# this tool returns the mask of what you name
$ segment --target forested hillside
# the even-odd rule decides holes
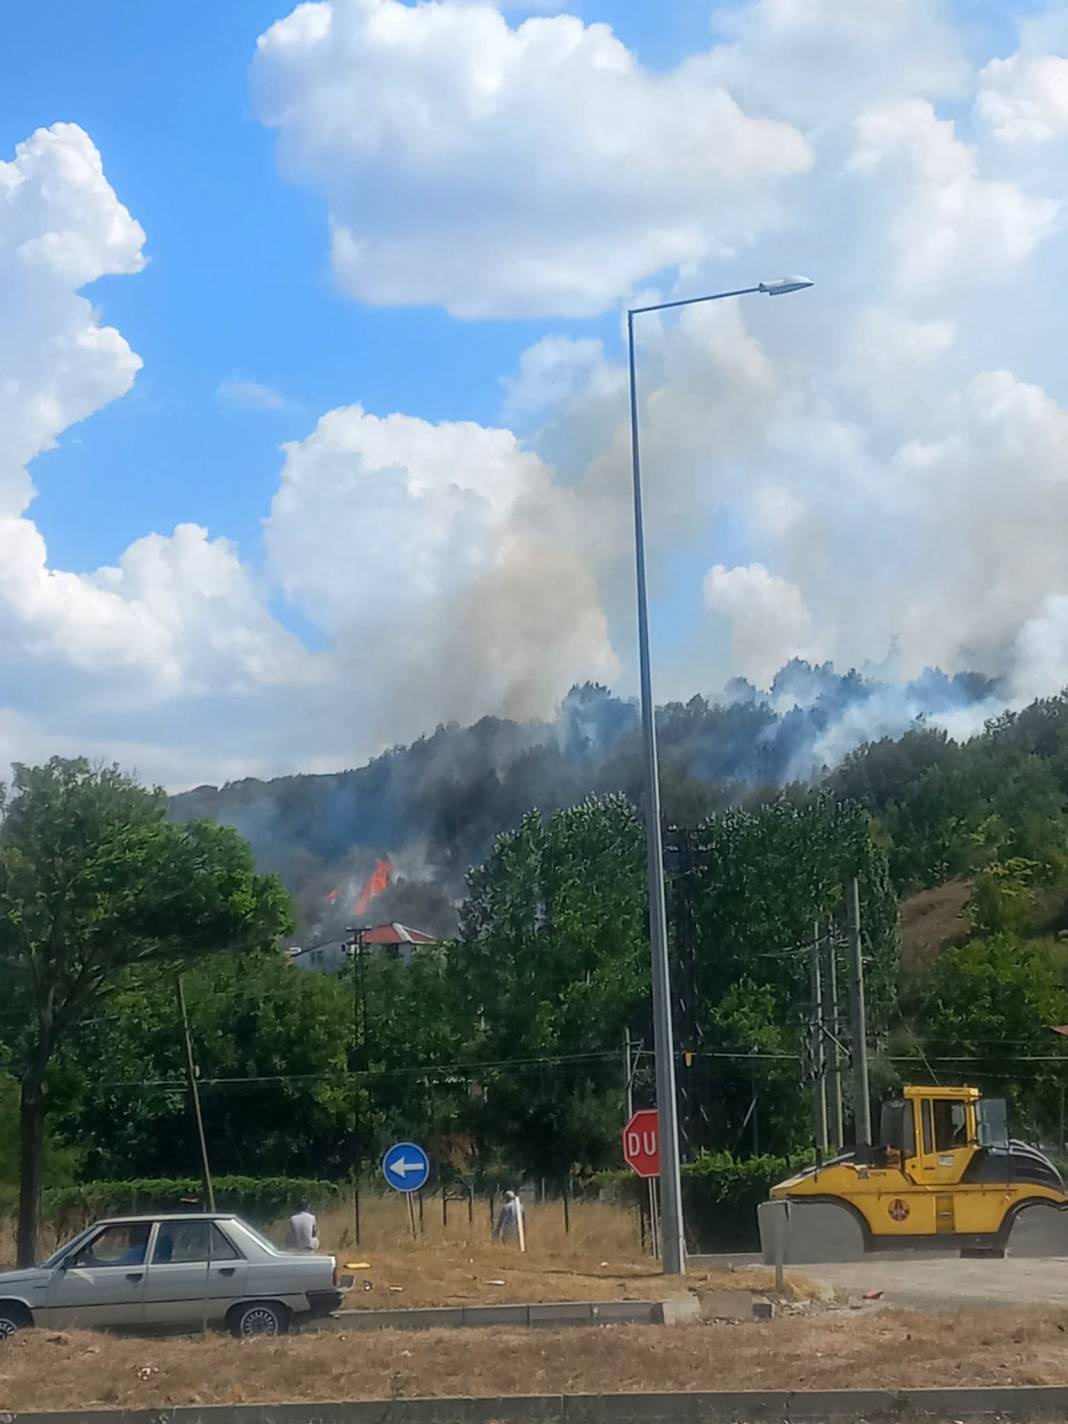
[[[573,688],[551,723],[519,723],[488,717],[469,727],[445,726],[408,746],[395,747],[359,769],[199,788],[173,799],[173,814],[181,820],[204,816],[235,826],[252,844],[261,867],[279,872],[296,900],[299,933],[304,944],[338,935],[351,922],[359,888],[380,856],[388,858],[395,870],[392,888],[375,906],[382,919],[398,919],[446,936],[456,931],[455,903],[463,896],[466,871],[489,855],[498,834],[514,829],[532,807],[549,814],[593,795],[623,794],[640,806],[643,767],[636,707],[597,685]],[[924,718],[963,712],[978,724],[996,685],[978,674],[944,675],[934,670],[903,686],[794,660],[780,671],[766,694],[739,679],[718,700],[700,697],[662,707],[658,716],[664,815],[674,824],[693,827],[722,807],[756,804],[792,781],[812,782],[858,745],[885,732],[897,735]]]
[[[844,881],[860,876],[875,1094],[907,1079],[977,1082],[1009,1093],[1018,1132],[1050,1141],[1061,1135],[1066,1064],[1054,1026],[1068,1023],[1063,930],[1068,924],[1068,695],[999,717],[963,744],[924,726],[856,748],[829,776],[772,787],[696,777],[697,753],[713,725],[778,724],[759,706],[669,708],[665,717],[667,786],[691,833],[667,836],[669,901],[686,1152],[793,1153],[812,1142],[803,1044],[809,1007],[807,952],[815,923],[841,922]],[[652,1098],[643,838],[633,788],[588,796],[576,771],[573,804],[536,807],[537,774],[523,792],[522,770],[562,765],[561,747],[542,744],[495,762],[477,822],[490,850],[462,879],[454,936],[406,963],[377,954],[333,977],[295,970],[279,951],[209,957],[186,972],[186,990],[212,1156],[220,1172],[341,1176],[372,1169],[384,1140],[400,1135],[427,1140],[453,1169],[478,1176],[525,1173],[553,1180],[616,1165],[624,1089],[623,1034],[640,1046],[636,1100]],[[133,967],[55,1060],[51,1083],[51,1171],[100,1178],[191,1172],[197,1161],[183,1077],[183,1046],[171,989]],[[398,818],[413,765],[447,743],[465,747],[471,770],[492,729],[484,724],[377,763],[349,780],[392,782]],[[627,767],[625,725],[611,753],[571,752],[566,764],[606,778]],[[311,838],[321,782],[309,782],[302,830]],[[439,814],[448,806],[445,773],[423,792]],[[452,856],[476,833],[460,819],[458,793]],[[604,693],[588,693],[592,705],[624,714]],[[9,1062],[18,1067],[19,1035],[8,1032]],[[505,796],[515,824],[494,826]],[[908,935],[902,958],[899,909]]]

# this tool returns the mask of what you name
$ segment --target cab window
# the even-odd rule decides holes
[[[240,1258],[236,1249],[213,1222],[161,1222],[153,1256],[153,1264],[174,1264],[205,1263],[209,1261],[228,1261]]]
[[[132,1223],[108,1226],[77,1250],[70,1260],[72,1268],[138,1266],[144,1263],[151,1225],[144,1223]]]
[[[947,1101],[938,1101],[933,1103],[934,1147],[935,1152],[949,1152],[967,1144],[967,1117],[965,1104],[961,1102]]]

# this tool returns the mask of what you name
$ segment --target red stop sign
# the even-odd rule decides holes
[[[642,1179],[660,1176],[660,1156],[658,1114],[657,1109],[646,1109],[635,1112],[623,1131],[623,1153],[625,1161]]]

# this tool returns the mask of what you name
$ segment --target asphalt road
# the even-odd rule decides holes
[[[787,1268],[788,1277],[791,1271],[848,1293],[851,1298],[862,1298],[866,1291],[882,1290],[882,1304],[945,1310],[986,1305],[1068,1306],[1068,1258],[1024,1259],[963,1259],[948,1256],[931,1257],[918,1253],[904,1259],[873,1256],[854,1262]]]

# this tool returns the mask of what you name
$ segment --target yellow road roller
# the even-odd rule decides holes
[[[1068,1194],[1058,1169],[1042,1151],[1008,1136],[1005,1102],[984,1096],[975,1087],[906,1086],[901,1097],[883,1105],[879,1145],[851,1151],[805,1169],[775,1186],[759,1212],[762,1249],[766,1261],[796,1264],[853,1260],[873,1251],[958,1250],[967,1255],[1068,1256]]]

